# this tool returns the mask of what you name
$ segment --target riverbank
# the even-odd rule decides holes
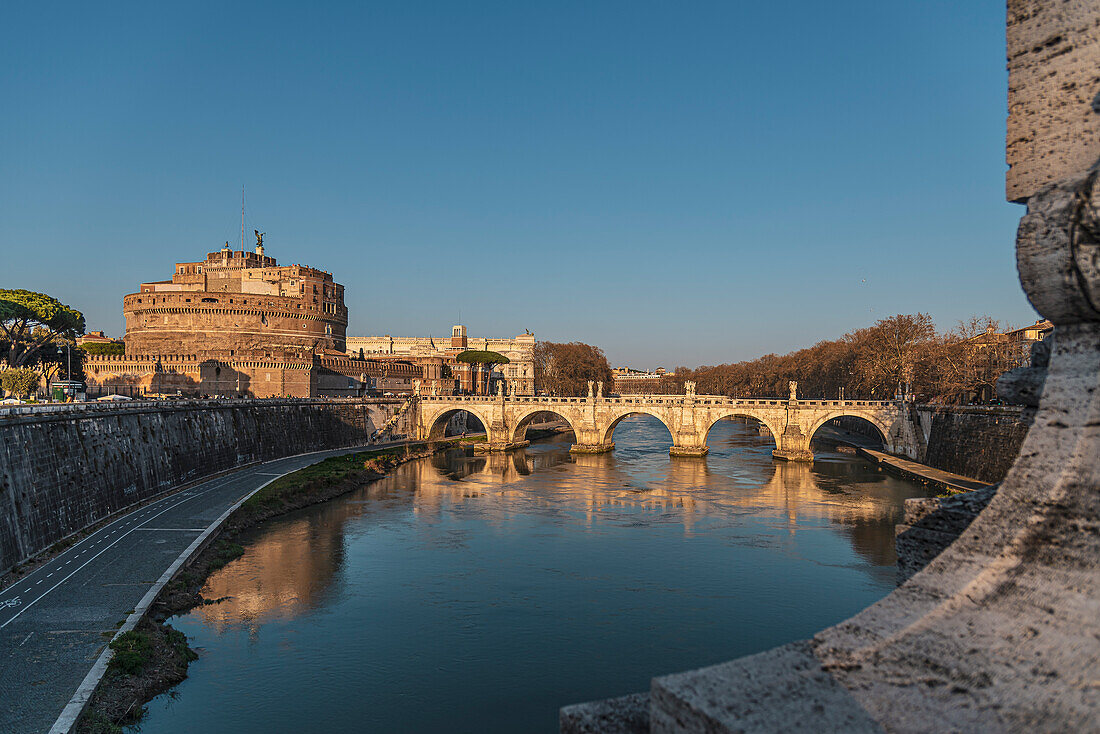
[[[990,483],[946,471],[879,451],[858,446],[857,454],[895,475],[937,488],[946,493],[955,494],[969,492],[990,487]]]
[[[819,429],[820,440],[835,446],[839,452],[855,454],[879,468],[896,476],[933,487],[947,494],[957,494],[988,488],[992,483],[975,478],[936,468],[929,465],[886,453],[876,448],[878,444],[869,438],[840,428],[829,426]]]
[[[245,550],[234,541],[242,531],[256,526],[271,518],[332,499],[383,477],[398,465],[431,455],[452,446],[452,441],[419,448],[396,447],[366,451],[329,458],[280,478],[256,491],[225,519],[220,528],[211,535],[205,547],[166,584],[135,629],[120,636],[110,644],[114,654],[75,729],[82,734],[117,734],[123,726],[140,722],[146,702],[185,679],[189,663],[196,658],[182,634],[165,622],[168,618],[200,605],[219,602],[202,598],[201,591],[208,576],[242,554]]]

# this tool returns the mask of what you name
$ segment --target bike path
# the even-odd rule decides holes
[[[121,515],[0,592],[0,732],[48,733],[120,625],[159,578],[204,531],[240,499],[279,476],[310,465],[328,457],[388,446],[380,444],[312,453],[275,460],[229,473],[173,494]]]

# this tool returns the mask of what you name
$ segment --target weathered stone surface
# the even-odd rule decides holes
[[[616,698],[565,707],[559,713],[559,727],[562,734],[643,734],[650,731],[649,724],[649,694],[639,693]]]
[[[487,429],[488,444],[501,450],[523,441],[533,417],[550,412],[567,422],[576,437],[575,453],[603,453],[613,448],[612,438],[617,425],[626,417],[640,414],[654,416],[667,427],[672,437],[671,456],[700,457],[707,454],[706,438],[716,421],[732,417],[749,418],[764,425],[776,441],[775,457],[794,461],[813,461],[810,442],[816,431],[827,423],[843,416],[854,416],[867,420],[882,437],[888,450],[917,458],[917,445],[909,414],[910,404],[898,401],[744,399],[689,394],[683,395],[660,395],[607,398],[594,395],[587,398],[573,397],[495,396],[422,396],[418,402],[418,438],[437,441],[456,412],[465,411],[475,416]]]
[[[677,734],[689,732],[725,733],[742,732],[823,732],[879,733],[883,731],[820,664],[807,641],[800,641],[724,664],[654,679],[651,686],[650,732],[664,734]]]
[[[900,584],[922,569],[960,536],[987,505],[994,495],[998,485],[993,485],[987,488],[948,497],[914,498],[905,501],[903,522],[897,526],[896,544],[897,554],[897,577]]]
[[[997,381],[997,393],[1011,403],[1033,408],[1038,407],[1044,384],[1052,345],[1057,334],[1053,334],[1047,338],[1032,345],[1029,365],[1011,370],[1001,375]]]
[[[1085,170],[1100,156],[1100,116],[1093,112],[1092,106],[1100,90],[1100,66],[1097,62],[1096,50],[1100,40],[1100,24],[1096,23],[1096,0],[1009,0],[1007,18],[1007,49],[1009,76],[1006,158],[1010,168],[1006,176],[1006,194],[1009,201],[1024,201],[1044,186]]]

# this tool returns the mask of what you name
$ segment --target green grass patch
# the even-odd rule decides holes
[[[130,675],[139,674],[152,657],[152,644],[146,632],[131,630],[121,635],[109,644],[109,648],[115,652],[108,666]]]
[[[210,570],[216,570],[221,568],[244,554],[244,549],[241,545],[223,540],[218,542],[215,546],[209,565]]]
[[[311,490],[333,485],[356,474],[369,472],[384,474],[401,460],[405,452],[404,448],[398,448],[355,453],[329,458],[276,480],[257,492],[244,503],[244,507],[250,509],[261,509],[267,506],[279,504],[284,499],[304,490]]]
[[[170,626],[164,625],[165,639],[168,645],[181,660],[188,662],[199,659],[197,653],[189,647],[186,637],[183,633]]]
[[[123,734],[123,730],[121,726],[113,722],[101,713],[90,709],[85,712],[80,721],[80,731],[84,734]]]

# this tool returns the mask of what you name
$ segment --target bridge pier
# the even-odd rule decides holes
[[[614,442],[608,442],[606,443],[589,443],[591,444],[579,443],[573,444],[570,449],[570,453],[585,454],[600,454],[607,453],[613,450],[615,446]]]
[[[519,442],[496,442],[477,443],[472,446],[475,453],[499,453],[529,446],[531,441],[524,440]]]
[[[703,445],[687,446],[674,445],[670,447],[669,452],[670,457],[705,457],[709,452],[709,447],[703,443]]]
[[[774,458],[787,461],[806,462],[812,462],[814,457],[809,445],[811,439],[802,432],[800,427],[797,423],[789,422],[781,435],[774,436],[777,447],[772,453]]]
[[[912,453],[918,451],[914,430],[904,405],[896,401],[797,400],[793,384],[791,398],[736,398],[695,394],[693,389],[683,396],[645,396],[603,397],[598,390],[588,397],[506,396],[462,396],[418,395],[410,414],[419,438],[437,440],[444,438],[448,419],[462,409],[471,413],[486,427],[486,440],[472,447],[479,453],[501,453],[526,446],[526,429],[541,412],[556,413],[575,433],[574,455],[603,454],[614,449],[613,433],[619,422],[631,415],[649,415],[661,421],[672,435],[671,457],[702,457],[708,455],[707,434],[717,421],[734,416],[759,421],[775,439],[774,459],[811,463],[810,437],[823,424],[838,417],[853,416],[869,421],[883,434],[888,451]]]

